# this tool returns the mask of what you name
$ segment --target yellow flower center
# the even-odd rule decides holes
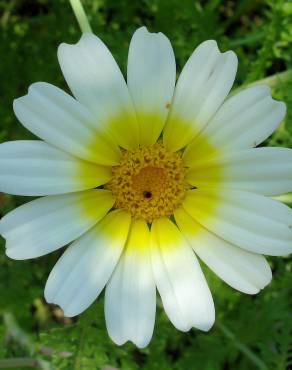
[[[171,216],[174,210],[180,206],[185,196],[186,190],[190,187],[185,179],[185,170],[182,159],[179,153],[168,152],[161,143],[157,143],[150,147],[139,148],[133,151],[126,151],[124,152],[119,166],[112,167],[113,177],[106,187],[111,190],[116,199],[115,208],[121,208],[131,213],[132,216],[137,219],[142,218],[150,223],[156,218],[164,216]]]

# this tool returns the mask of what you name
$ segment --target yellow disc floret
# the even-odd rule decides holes
[[[119,166],[112,167],[113,176],[110,182],[105,187],[112,191],[116,199],[115,207],[124,209],[129,212],[136,219],[142,218],[150,223],[156,218],[172,215],[174,210],[179,207],[185,197],[185,193],[189,186],[185,179],[185,169],[180,154],[167,151],[162,144],[158,143],[150,147],[142,147],[132,151],[126,151],[124,152]]]

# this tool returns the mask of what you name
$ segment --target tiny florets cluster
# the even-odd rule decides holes
[[[144,218],[149,224],[156,218],[172,215],[174,210],[179,207],[185,197],[185,193],[189,186],[185,179],[185,170],[182,159],[179,153],[168,152],[161,143],[157,143],[150,147],[142,147],[132,151],[124,151],[120,164],[112,168],[113,177],[106,187],[111,190],[116,199],[115,207],[124,209],[129,212],[135,219]]]

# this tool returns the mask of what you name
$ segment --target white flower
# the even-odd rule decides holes
[[[14,195],[45,196],[25,204],[3,217],[0,223],[0,232],[6,239],[7,256],[16,259],[27,259],[41,256],[71,243],[50,274],[45,289],[45,300],[61,306],[66,316],[78,315],[94,302],[105,286],[105,316],[109,335],[118,345],[130,340],[140,348],[149,344],[154,328],[157,287],[167,315],[176,328],[185,332],[192,327],[207,331],[213,326],[215,314],[213,300],[197,259],[196,254],[227,284],[245,293],[255,294],[271,281],[271,270],[263,255],[285,255],[292,251],[292,211],[286,206],[268,197],[292,190],[292,151],[284,148],[254,148],[273,132],[285,115],[285,104],[272,99],[268,86],[252,86],[227,99],[236,74],[237,58],[233,52],[220,53],[215,41],[205,41],[195,50],[186,64],[175,86],[176,71],[174,54],[168,39],[162,33],[152,34],[143,27],[135,32],[130,45],[126,83],[113,57],[101,40],[92,34],[84,34],[76,45],[61,44],[58,51],[58,58],[65,78],[75,98],[47,83],[36,83],[31,86],[27,95],[14,101],[14,111],[21,123],[44,141],[15,141],[0,144],[0,190]]]

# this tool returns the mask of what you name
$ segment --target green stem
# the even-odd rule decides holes
[[[0,360],[0,369],[4,369],[15,368],[19,369],[23,367],[28,367],[35,368],[43,370],[53,370],[53,366],[51,366],[49,362],[42,360],[36,352],[36,348],[34,344],[29,337],[19,326],[13,315],[6,311],[3,315],[3,322],[5,326],[6,330],[6,334],[8,338],[13,338],[15,342],[17,342],[21,348],[28,352],[29,356],[34,356],[35,358],[28,357],[20,358],[12,358]]]
[[[88,32],[92,33],[92,30],[85,12],[81,2],[80,0],[69,0],[76,18],[80,27],[82,33]]]
[[[277,196],[271,197],[276,200],[284,203],[290,206],[292,205],[292,193],[289,193],[285,194]]]
[[[278,83],[282,83],[286,82],[290,80],[292,81],[292,69],[289,69],[289,70],[272,75],[267,77],[263,79],[257,80],[253,82],[246,85],[243,85],[235,89],[231,92],[230,96],[235,94],[249,87],[260,84],[264,84],[268,85],[272,88],[276,86]]]
[[[238,39],[231,40],[228,45],[231,49],[239,46],[252,44],[264,38],[266,34],[266,32],[264,31],[257,31],[256,33],[250,34]]]
[[[14,368],[18,369],[23,368],[35,368],[45,370],[47,370],[51,368],[40,360],[31,358],[11,358],[9,359],[4,359],[0,360],[0,369],[10,369]]]
[[[258,369],[263,370],[268,370],[268,369],[265,363],[254,353],[244,344],[240,342],[234,334],[223,324],[219,322],[217,322],[217,326],[221,332],[225,335],[225,337],[229,339],[235,347],[249,359]]]
[[[16,5],[18,0],[11,0],[8,4],[7,2],[6,9],[4,11],[0,22],[3,28],[4,29],[5,29],[7,25],[12,12]]]
[[[30,338],[19,326],[14,317],[11,313],[7,312],[6,311],[3,315],[3,321],[7,331],[7,335],[11,337],[23,348],[31,355],[33,355],[35,351],[35,347]]]
[[[78,325],[80,327],[80,331],[79,342],[76,350],[76,354],[74,362],[74,365],[73,369],[76,370],[82,370],[82,363],[84,348],[86,343],[88,332],[90,329],[92,323],[93,309],[94,308],[90,308],[81,316],[79,320]]]
[[[270,86],[270,87],[274,87],[279,83],[287,82],[287,81],[291,80],[292,82],[292,69],[289,69],[289,70],[275,74],[260,80],[258,80],[254,82],[249,85],[250,86],[257,84],[266,84]]]

